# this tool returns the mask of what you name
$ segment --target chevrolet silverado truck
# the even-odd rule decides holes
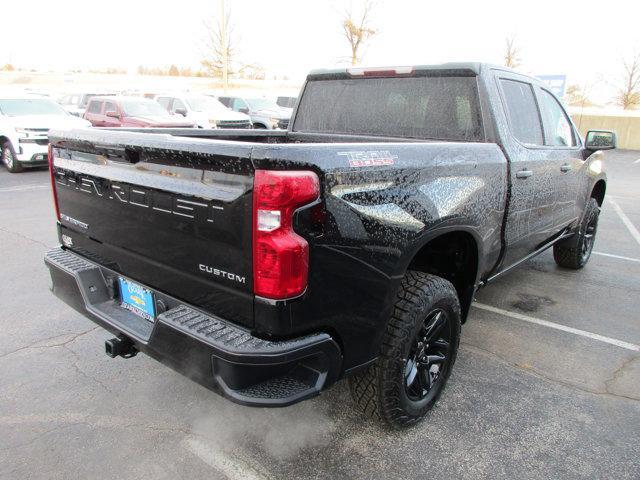
[[[243,113],[234,111],[228,108],[216,99],[210,96],[190,94],[183,95],[177,94],[160,94],[152,98],[169,112],[175,115],[180,115],[191,121],[200,128],[219,128],[223,129],[234,128],[252,128],[251,118],[247,115]]]
[[[292,108],[287,108],[280,106],[272,99],[257,97],[227,96],[221,96],[217,98],[222,104],[234,111],[246,114],[251,118],[253,128],[260,129],[287,129],[292,112]]]
[[[40,96],[24,94],[12,95],[0,94],[0,160],[11,173],[22,172],[25,168],[47,166],[48,134],[50,129],[79,128],[90,125],[90,123],[69,114],[61,107],[49,99]]]
[[[559,266],[576,270],[587,264],[593,245],[606,186],[602,151],[616,146],[615,133],[590,130],[583,141],[556,96],[540,81],[500,67],[471,63],[428,66],[314,71],[308,75],[288,131],[243,131],[135,129],[89,129],[52,133],[49,159],[60,245],[46,254],[54,294],[115,336],[105,344],[108,356],[130,357],[141,351],[235,402],[250,406],[285,406],[313,397],[343,378],[348,379],[355,404],[366,414],[402,428],[422,419],[441,395],[456,359],[462,323],[467,319],[476,290],[550,247]]]

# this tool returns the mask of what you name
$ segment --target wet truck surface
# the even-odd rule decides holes
[[[60,244],[44,257],[53,279],[53,293],[115,336],[105,344],[108,355],[130,357],[142,351],[235,402],[252,406],[286,406],[316,395],[342,378],[348,378],[355,403],[365,413],[401,427],[419,421],[437,400],[454,366],[461,330],[476,290],[525,260],[551,247],[560,266],[581,269],[589,259],[606,186],[602,151],[616,146],[613,132],[592,131],[582,140],[558,99],[540,81],[491,65],[466,63],[394,68],[314,71],[308,75],[287,131],[168,129],[85,129],[51,133],[50,164]]]

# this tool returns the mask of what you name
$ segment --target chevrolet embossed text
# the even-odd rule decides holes
[[[214,223],[214,212],[223,210],[223,206],[215,205],[212,201],[191,197],[184,197],[177,194],[150,189],[140,186],[110,181],[106,179],[81,176],[70,176],[62,172],[56,172],[56,184],[62,186],[107,199],[141,208],[147,208],[160,212],[198,221]]]

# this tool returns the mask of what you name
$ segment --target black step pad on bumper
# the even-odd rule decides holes
[[[132,340],[137,348],[207,387],[220,392],[237,403],[253,406],[285,406],[315,395],[338,379],[342,358],[338,345],[327,333],[318,333],[287,340],[271,340],[254,336],[249,331],[213,315],[203,312],[172,297],[148,287],[166,307],[166,311],[158,315],[154,324],[119,306],[116,282],[117,272],[66,249],[56,248],[45,254],[45,263],[49,267],[53,283],[52,290],[58,297],[103,327],[116,334],[123,334]]]

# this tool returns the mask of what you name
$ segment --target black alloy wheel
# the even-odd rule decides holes
[[[409,399],[417,402],[424,401],[434,389],[440,379],[446,377],[446,373],[449,366],[450,352],[451,329],[446,312],[438,308],[430,312],[425,319],[422,326],[416,334],[405,365],[405,391]]]

